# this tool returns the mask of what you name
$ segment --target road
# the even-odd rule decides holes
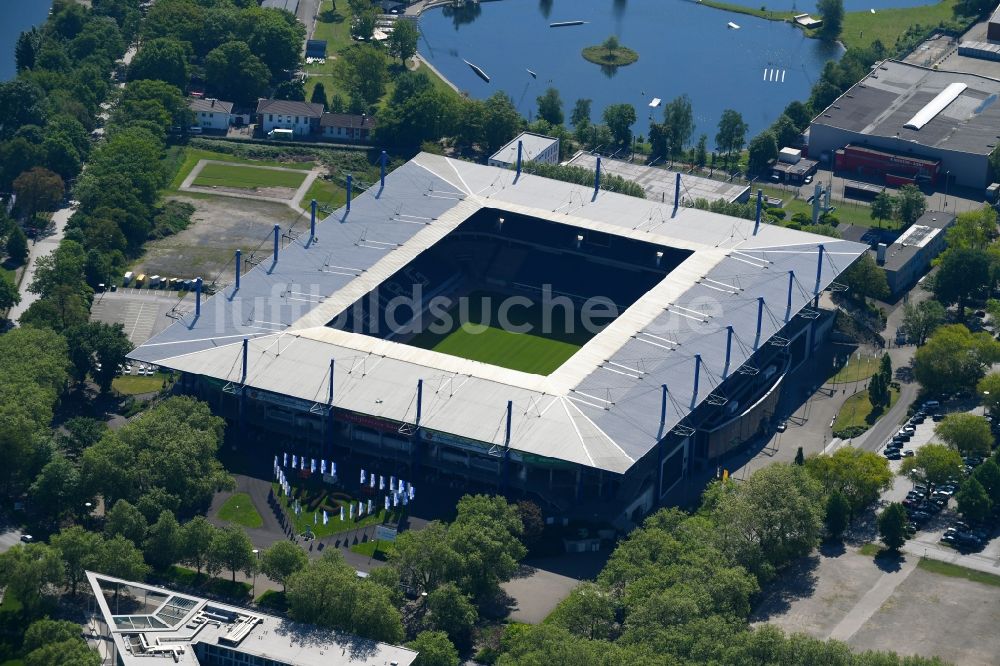
[[[38,296],[28,291],[28,288],[33,281],[38,259],[48,255],[57,248],[64,236],[67,222],[74,212],[75,207],[67,207],[56,211],[52,216],[52,223],[48,235],[38,238],[29,246],[29,256],[27,264],[20,286],[21,301],[10,310],[9,320],[16,323],[21,315],[31,304],[37,300]]]

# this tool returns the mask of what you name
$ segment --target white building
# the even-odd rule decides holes
[[[518,144],[520,141],[522,148],[522,160],[552,164],[559,163],[560,143],[558,138],[541,135],[528,132],[523,132],[518,136],[491,156],[488,162],[490,166],[508,167],[516,165],[517,161]]]
[[[189,101],[189,107],[193,115],[192,125],[207,130],[227,131],[232,121],[232,115],[233,103],[211,98],[205,99],[192,97]]]
[[[260,99],[256,110],[257,124],[264,135],[274,129],[291,129],[295,136],[306,136],[319,133],[320,129],[320,120],[324,112],[322,104],[286,100]]]

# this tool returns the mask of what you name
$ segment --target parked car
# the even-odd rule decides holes
[[[943,420],[944,418],[944,414],[940,413],[934,413],[932,416],[932,420],[935,422],[939,422]]]
[[[787,421],[783,420],[777,424],[776,429],[777,432],[782,433],[786,431],[787,427]]]
[[[905,457],[912,457],[916,454],[915,453],[912,449],[906,449],[902,451],[902,456]]]

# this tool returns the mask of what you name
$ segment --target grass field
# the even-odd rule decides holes
[[[220,509],[218,513],[218,518],[222,520],[240,525],[247,528],[260,528],[263,524],[262,518],[254,506],[253,501],[247,493],[236,493],[227,500]]]
[[[348,506],[359,502],[341,493],[333,493],[326,490],[321,482],[310,482],[292,486],[293,496],[299,499],[303,511],[297,516],[292,509],[290,498],[282,494],[277,483],[272,483],[272,487],[279,502],[284,508],[288,517],[293,521],[296,533],[301,534],[309,530],[318,538],[329,536],[363,527],[391,522],[398,522],[406,510],[401,506],[386,512],[381,497],[375,504],[378,511],[359,519],[350,520]],[[326,507],[328,512],[328,522],[325,526],[322,521],[322,507]],[[340,521],[339,506],[345,506],[345,519]]]
[[[860,355],[855,351],[850,357],[847,363],[841,368],[831,377],[827,381],[832,384],[843,383],[847,383],[864,380],[872,376],[880,367],[880,360],[870,355]]]
[[[319,206],[332,211],[337,209],[346,203],[346,189],[330,181],[320,178],[316,178],[303,197],[300,203],[300,207],[304,210],[310,210],[311,200],[315,199]]]
[[[175,169],[175,173],[167,189],[171,191],[176,191],[201,159],[205,159],[222,161],[237,164],[246,164],[254,166],[276,166],[294,169],[310,170],[316,165],[312,162],[284,162],[245,159],[230,154],[189,147],[172,147],[168,153],[166,161],[170,169]]]
[[[170,376],[166,373],[158,372],[150,376],[134,376],[128,375],[115,378],[112,383],[112,387],[114,391],[121,395],[139,395],[147,393],[151,393],[159,391],[163,386],[163,382]]]
[[[929,27],[954,19],[957,0],[944,0],[936,4],[903,8],[879,9],[873,14],[868,10],[845,13],[840,40],[848,47],[868,47],[878,38],[886,47],[891,49],[899,37],[903,35],[910,26],[917,25]]]
[[[835,433],[851,427],[860,427],[867,428],[871,426],[877,418],[889,410],[897,402],[900,390],[894,388],[890,389],[890,405],[878,413],[873,413],[867,390],[861,391],[853,395],[846,400],[838,413],[831,430]]]
[[[424,332],[416,336],[409,344],[434,351],[524,372],[545,375],[550,374],[572,356],[595,332],[587,332],[577,317],[568,332],[566,326],[563,310],[558,308],[552,315],[552,327],[557,329],[543,335],[544,323],[540,306],[512,307],[507,314],[508,323],[513,327],[529,327],[531,332],[521,333],[499,327],[499,308],[505,297],[502,293],[476,292],[469,296],[468,321],[461,323],[458,305],[449,313],[455,325],[445,333]]]
[[[962,578],[972,581],[988,585],[1000,587],[1000,576],[993,574],[970,569],[946,562],[926,558],[922,558],[917,562],[920,568],[930,572],[951,577]]]
[[[356,553],[380,560],[386,560],[395,554],[395,548],[392,542],[371,540],[373,541],[367,541],[351,546],[349,550]]]
[[[233,164],[224,164],[210,163],[205,165],[194,181],[192,185],[203,187],[223,187],[253,190],[265,187],[281,187],[295,189],[301,185],[305,178],[305,174],[293,172]]]

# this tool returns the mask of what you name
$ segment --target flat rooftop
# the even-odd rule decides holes
[[[318,224],[314,239],[306,227],[284,232],[288,241],[277,254],[243,275],[240,288],[224,286],[202,306],[199,317],[189,312],[129,355],[133,359],[297,399],[307,405],[328,404],[331,358],[334,362],[333,409],[401,424],[414,424],[417,381],[424,381],[422,429],[477,442],[502,445],[508,400],[515,407],[510,457],[539,456],[623,474],[749,359],[868,248],[864,245],[772,225],[646,200],[509,170],[422,153],[387,175],[384,188],[374,186]],[[595,235],[614,235],[687,251],[690,255],[550,375],[531,374],[329,327],[327,323],[484,208],[515,212]],[[671,400],[664,424],[659,420],[662,384],[669,385]],[[248,375],[240,376],[243,339],[248,338]],[[733,332],[730,364],[726,364],[729,326]],[[693,381],[698,367],[702,382]]]
[[[294,666],[409,666],[417,657],[416,651],[343,633],[294,622],[271,615],[133,581],[129,581],[91,572],[85,572],[105,624],[101,633],[114,641],[120,662],[126,666],[155,666],[173,664],[197,666],[201,663],[195,654],[196,646],[210,652],[215,647]]]
[[[517,147],[519,140],[522,144],[522,160],[530,161],[559,141],[557,138],[528,132],[523,132],[510,142],[501,148],[488,159],[492,161],[502,162],[508,164],[517,164]]]
[[[912,64],[889,60],[881,63],[813,120],[812,125],[825,125],[864,135],[899,138],[899,150],[905,152],[907,143],[987,156],[996,146],[1000,132],[1000,106],[995,103],[1000,95],[1000,80],[963,72],[930,69]],[[904,126],[952,83],[965,84],[965,90],[918,131]]]
[[[918,253],[939,234],[943,233],[955,220],[955,216],[948,213],[929,211],[923,215],[891,244],[887,248],[884,266],[886,270],[898,270],[904,266]]]
[[[659,202],[673,203],[677,172],[670,170],[601,157],[602,171],[637,183],[644,189],[647,199]],[[749,195],[749,186],[741,184],[710,179],[681,173],[681,197],[687,203],[700,198],[710,201],[723,200],[729,203],[746,199]],[[596,155],[580,151],[567,164],[582,167],[594,171],[596,167]]]

